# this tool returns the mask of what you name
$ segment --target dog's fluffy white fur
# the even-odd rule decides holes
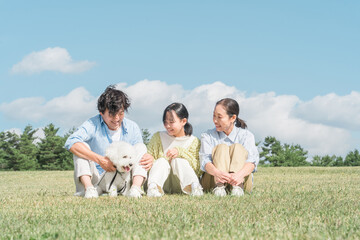
[[[131,144],[121,141],[119,142],[113,142],[106,150],[105,156],[111,160],[117,171],[113,172],[104,172],[100,178],[100,181],[97,186],[97,190],[99,194],[106,193],[110,196],[114,197],[118,195],[118,190],[123,195],[127,195],[130,188],[131,175],[130,173],[133,168],[137,166],[143,154],[147,152],[146,147],[143,143],[139,143],[133,146]],[[111,183],[116,173],[116,176],[112,184]]]

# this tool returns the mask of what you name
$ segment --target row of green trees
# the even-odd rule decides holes
[[[73,169],[73,165],[72,154],[63,147],[66,140],[73,131],[73,129],[63,136],[58,135],[59,128],[56,128],[53,124],[49,124],[43,129],[45,137],[40,139],[34,136],[36,129],[29,125],[25,127],[24,131],[20,136],[11,132],[0,132],[0,170],[69,170]],[[311,162],[308,161],[308,152],[303,149],[300,145],[295,145],[283,144],[274,137],[266,137],[263,143],[258,143],[260,154],[260,164],[267,166],[356,166],[360,166],[360,158],[359,151],[355,150],[348,153],[344,159],[340,156],[314,156]],[[147,129],[143,129],[142,132],[144,143],[148,143],[151,135]]]
[[[15,133],[9,132],[10,131],[0,133],[0,169],[13,170],[69,170],[73,169],[72,154],[63,147],[67,138],[71,133],[71,131],[63,136],[58,136],[57,134],[60,128],[56,128],[53,124],[50,124],[43,129],[45,137],[41,139],[34,136],[36,129],[34,130],[31,125],[26,126],[23,132],[20,136]]]
[[[265,137],[265,141],[261,144],[260,161],[260,165],[275,166],[329,166],[360,166],[360,155],[358,150],[351,151],[347,154],[345,158],[338,156],[333,155],[331,156],[328,155],[322,156],[317,155],[313,157],[311,162],[308,161],[308,152],[303,149],[300,145],[295,145],[283,144],[278,140],[274,137]]]

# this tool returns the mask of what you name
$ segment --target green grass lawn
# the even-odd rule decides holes
[[[221,198],[206,193],[203,197],[194,198],[184,195],[168,195],[161,198],[152,198],[130,199],[122,196],[117,198],[103,197],[96,199],[85,199],[72,196],[74,189],[72,172],[0,172],[0,239],[171,239],[321,239],[360,239],[360,168],[319,168],[314,167],[292,168],[260,168],[255,175],[255,184],[252,194],[239,198],[229,196]]]

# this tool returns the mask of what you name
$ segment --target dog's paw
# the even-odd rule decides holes
[[[141,189],[140,187],[136,186],[132,186],[128,192],[127,196],[129,197],[136,198],[141,198],[144,193]]]
[[[117,197],[117,189],[114,187],[112,187],[109,191],[109,193],[108,193],[110,197]]]

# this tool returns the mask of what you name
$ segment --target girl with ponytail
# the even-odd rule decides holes
[[[213,114],[213,120],[215,127],[202,134],[201,139],[200,160],[201,166],[201,170],[205,172],[201,179],[201,184],[206,191],[213,189],[214,194],[218,196],[225,196],[227,193],[226,188],[231,191],[231,195],[236,196],[240,196],[244,195],[244,191],[251,192],[253,179],[252,174],[256,169],[259,159],[259,154],[255,142],[254,135],[246,129],[247,125],[244,120],[238,117],[240,109],[238,103],[233,99],[229,98],[225,98],[217,101]]]
[[[171,103],[164,111],[162,120],[166,131],[161,131],[154,134],[151,139],[148,145],[148,153],[154,157],[155,161],[149,172],[147,194],[150,197],[160,197],[167,193],[179,193],[183,192],[195,196],[200,196],[204,194],[198,178],[201,174],[199,159],[200,140],[196,137],[192,135],[192,127],[188,120],[189,115],[185,106],[180,103]]]

